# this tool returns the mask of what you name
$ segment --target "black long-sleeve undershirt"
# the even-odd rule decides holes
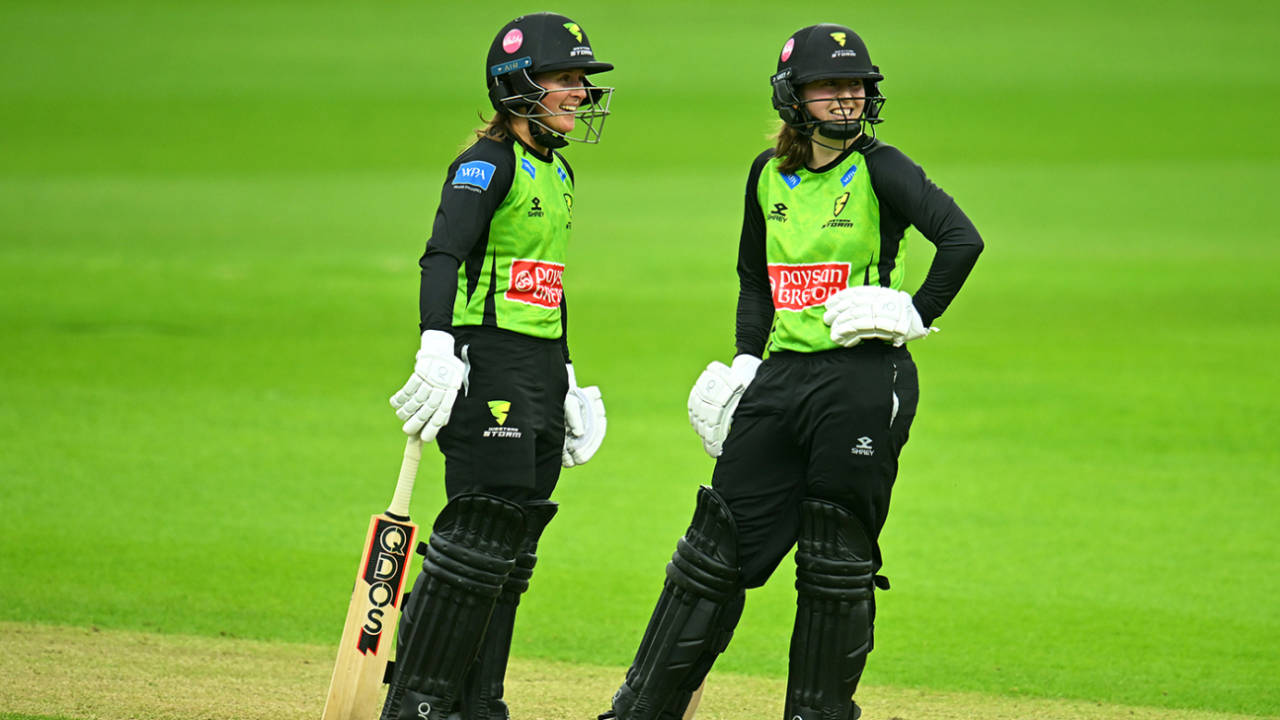
[[[419,262],[421,272],[419,302],[420,310],[420,332],[431,330],[451,331],[454,304],[458,288],[459,270],[466,262],[469,283],[468,294],[473,290],[487,252],[490,221],[510,190],[516,168],[510,142],[481,139],[466,150],[449,165],[429,240]],[[472,185],[452,184],[459,165],[474,161],[484,161],[494,165],[493,175],[487,188],[481,190]],[[561,340],[565,359],[569,362],[567,301],[562,293],[560,306],[562,330]],[[561,157],[572,180],[573,172],[567,161]]]
[[[880,232],[882,239],[901,240],[909,226],[913,226],[937,248],[925,280],[913,296],[913,302],[926,326],[941,316],[957,294],[985,245],[974,225],[949,195],[929,180],[922,169],[898,149],[872,138],[865,138],[818,172],[836,167],[852,152],[861,152],[865,157],[871,184],[880,206]],[[774,309],[767,268],[765,222],[757,194],[758,181],[765,165],[775,152],[770,148],[756,157],[748,176],[737,268],[740,282],[736,334],[737,353],[763,356],[773,321]]]

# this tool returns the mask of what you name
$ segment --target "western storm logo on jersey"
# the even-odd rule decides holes
[[[785,222],[789,219],[786,216],[787,206],[783,203],[774,203],[774,208],[768,215],[766,219],[772,221]]]
[[[844,210],[850,196],[850,192],[846,192],[835,200],[833,208],[833,217],[822,225],[822,229],[830,227],[853,227],[853,222],[848,219],[843,219],[838,217]]]
[[[549,308],[559,307],[563,294],[562,279],[564,264],[527,259],[514,259],[511,264],[509,279],[509,286],[504,296],[507,300]]]
[[[848,287],[851,263],[837,263],[790,264],[769,264],[768,272],[774,307],[778,310],[800,311],[810,307],[823,305],[832,294]]]
[[[475,192],[482,192],[489,187],[496,168],[494,164],[484,161],[472,161],[459,165],[451,182],[452,187],[459,189],[465,189]]]
[[[572,223],[573,201],[573,196],[568,193],[564,193],[563,196],[569,215],[569,219],[566,223],[566,229],[572,229]]]
[[[528,213],[528,217],[543,217],[544,212],[541,206],[541,199],[536,196],[532,198],[531,204],[531,208]]]
[[[833,217],[838,217],[843,211],[850,196],[850,192],[846,192],[836,199],[833,206]]]
[[[874,455],[874,451],[872,445],[872,438],[865,436],[857,438],[857,445],[851,448],[851,453],[859,455],[870,456]]]

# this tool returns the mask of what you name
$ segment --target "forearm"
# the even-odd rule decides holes
[[[949,237],[938,242],[936,252],[924,281],[913,297],[913,303],[927,326],[940,317],[958,293],[976,262],[984,246],[983,241],[968,219],[964,217],[966,228],[959,228]]]
[[[453,307],[458,287],[458,269],[460,265],[458,259],[447,253],[434,251],[429,246],[420,261],[421,271],[420,296],[420,331],[433,330],[451,331],[452,326]]]

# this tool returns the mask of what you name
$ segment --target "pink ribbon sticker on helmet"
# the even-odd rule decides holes
[[[781,55],[781,61],[784,62],[788,61],[793,51],[795,42],[794,38],[789,38],[782,50]]]
[[[521,30],[517,28],[512,28],[504,37],[502,43],[503,50],[509,54],[513,53],[519,49],[523,42],[523,34]]]

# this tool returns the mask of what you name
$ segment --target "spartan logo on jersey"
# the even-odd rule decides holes
[[[531,208],[528,213],[528,217],[543,217],[544,213],[543,209],[541,207],[541,199],[536,196],[532,198],[531,204]]]
[[[850,196],[850,192],[845,192],[835,200],[833,207],[833,217],[822,226],[823,229],[830,227],[853,227],[853,221],[846,219],[842,219],[838,217],[844,210]]]
[[[768,215],[766,219],[772,221],[785,222],[789,221],[786,215],[788,208],[786,204],[780,202],[778,203],[774,203],[774,208]]]

